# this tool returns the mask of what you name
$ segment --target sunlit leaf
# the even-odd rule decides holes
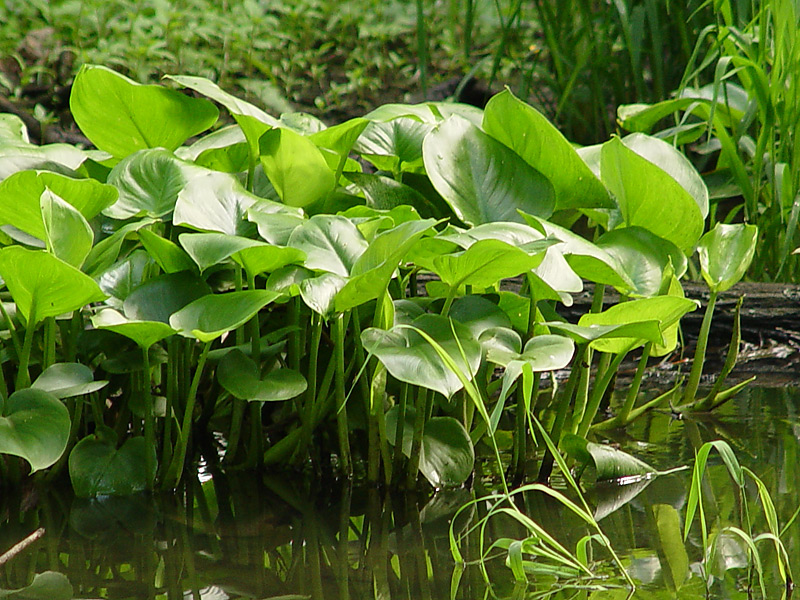
[[[15,392],[4,401],[0,398],[0,454],[9,454],[23,458],[29,463],[33,472],[46,468],[54,464],[61,456],[66,448],[70,430],[70,415],[65,405],[53,395],[41,389],[26,388]]]

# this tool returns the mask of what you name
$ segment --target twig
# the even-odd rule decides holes
[[[6,552],[0,556],[0,566],[6,564],[26,549],[32,544],[45,535],[45,528],[41,527],[13,546]]]

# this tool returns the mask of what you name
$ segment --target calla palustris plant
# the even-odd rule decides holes
[[[479,441],[498,449],[496,434],[507,427],[514,435],[514,469],[521,479],[541,419],[557,445],[563,433],[588,436],[615,369],[629,352],[642,346],[641,371],[649,356],[674,351],[680,318],[696,305],[683,297],[680,281],[699,242],[701,272],[715,295],[740,279],[756,242],[752,227],[719,227],[702,238],[709,193],[687,159],[664,142],[640,133],[578,151],[541,114],[506,91],[494,96],[484,111],[456,104],[387,105],[334,127],[304,115],[272,116],[198,76],[170,76],[164,85],[141,85],[106,68],[86,65],[77,74],[70,102],[77,123],[96,149],[31,145],[22,127],[0,129],[0,206],[3,345],[0,396],[0,470],[21,481],[23,460],[33,472],[66,468],[79,495],[120,494],[177,486],[212,431],[227,439],[223,465],[274,468],[298,467],[313,459],[351,476],[358,461],[365,461],[368,480],[415,486],[421,474],[433,487],[461,486],[471,474]],[[595,303],[578,323],[568,323],[557,314],[586,283],[594,283]],[[653,404],[638,401],[639,375],[618,415],[600,426],[623,426]],[[563,226],[584,215],[597,230],[592,242]],[[571,375],[558,391],[542,385],[548,373],[570,366]],[[603,311],[604,287],[615,287],[624,301]],[[220,123],[220,105],[235,124]],[[685,394],[695,397],[694,371]],[[555,409],[555,420],[544,418],[548,405]],[[190,98],[175,85],[204,96]]]

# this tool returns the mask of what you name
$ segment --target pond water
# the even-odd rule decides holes
[[[691,469],[619,486],[596,487],[588,495],[600,523],[638,587],[632,597],[602,548],[592,543],[595,571],[608,578],[591,580],[541,572],[530,576],[528,585],[516,584],[501,547],[491,550],[484,575],[476,565],[455,570],[449,544],[449,524],[456,510],[482,490],[486,477],[476,476],[471,490],[453,490],[425,496],[385,494],[376,489],[355,489],[336,481],[319,481],[312,487],[296,476],[261,477],[250,474],[221,475],[205,471],[176,495],[161,497],[142,496],[88,501],[73,498],[67,490],[4,490],[0,504],[0,553],[42,527],[45,533],[0,567],[0,598],[70,599],[75,598],[212,599],[241,598],[294,600],[397,599],[613,599],[712,598],[735,599],[761,596],[755,571],[748,569],[745,544],[731,531],[720,533],[709,579],[702,576],[703,543],[700,525],[694,524],[685,543],[682,539]],[[800,502],[800,392],[795,388],[750,388],[709,417],[675,420],[669,414],[653,413],[609,441],[660,470],[693,463],[695,450],[705,441],[723,439],[733,448],[739,461],[763,481],[773,500],[781,527],[790,521]],[[751,536],[768,531],[755,486],[748,483],[742,500],[717,453],[711,453],[703,489],[705,514],[711,537],[730,526],[747,529],[739,514],[748,506]],[[519,506],[571,550],[588,531],[581,521],[540,493],[530,492],[519,497]],[[758,541],[767,598],[781,598],[784,590],[769,541]],[[521,539],[527,534],[512,520],[495,517],[484,530],[485,549],[497,538]],[[793,564],[800,564],[800,524],[795,520],[781,536]],[[481,545],[480,529],[465,536],[461,548],[467,558],[476,558]],[[455,522],[459,530],[482,514],[486,503],[477,503]]]

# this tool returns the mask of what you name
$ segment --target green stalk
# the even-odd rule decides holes
[[[379,413],[383,412],[381,398],[375,398],[381,394],[375,394],[376,376],[379,366],[373,363],[371,385],[367,383],[365,376],[361,373],[358,380],[366,405],[368,417],[368,482],[377,483],[380,475],[381,457],[387,455],[388,449],[384,447],[387,441],[381,439],[379,420]],[[361,342],[361,327],[357,307],[351,311],[353,327],[353,337],[357,362],[369,369],[365,352]]]
[[[142,346],[143,364],[142,391],[144,399],[145,412],[144,421],[144,430],[145,444],[147,448],[146,455],[146,474],[155,473],[156,466],[154,462],[156,454],[155,427],[153,411],[153,402],[151,388],[149,349]]]
[[[163,485],[164,489],[174,489],[182,477],[192,424],[194,408],[196,401],[197,393],[205,364],[212,342],[210,341],[205,343],[197,363],[196,369],[190,387],[184,411],[177,451],[174,456]]]
[[[306,449],[310,443],[314,425],[314,408],[317,396],[318,359],[322,333],[322,316],[312,310],[311,317],[311,343],[309,349],[309,365],[306,373],[307,385],[303,408],[300,414],[302,430],[302,439],[296,450],[296,454],[293,462],[303,459],[297,451]]]
[[[168,359],[166,368],[167,372],[166,389],[165,397],[166,405],[165,419],[163,427],[162,454],[161,461],[162,469],[170,463],[172,455],[172,435],[173,413],[178,382],[178,352],[179,346],[178,341],[174,335],[167,342]]]
[[[30,386],[30,375],[28,369],[32,347],[34,332],[36,328],[36,323],[33,323],[29,320],[26,326],[26,330],[23,344],[22,353],[19,358],[20,359],[16,381],[14,389],[19,390]],[[33,315],[35,311],[35,297],[34,295],[30,315]]]
[[[56,324],[55,317],[47,317],[44,321],[44,348],[42,366],[42,370],[46,369],[50,366],[55,363],[56,345]]]
[[[627,394],[625,403],[617,416],[624,425],[629,417],[637,399],[646,366],[653,346],[653,342],[648,342],[644,347],[639,362],[637,366],[637,370]]]
[[[688,382],[685,390],[683,399],[685,404],[690,404],[695,402],[696,395],[702,373],[713,314],[718,294],[718,291],[712,291],[710,295],[699,333],[697,344]]]
[[[232,399],[233,406],[231,418],[231,424],[227,441],[227,444],[223,462],[230,464],[234,461],[238,450],[245,411],[246,411],[247,401],[235,398]]]
[[[344,344],[344,315],[337,315],[334,320],[334,348],[336,365],[335,380],[336,414],[341,466],[342,470],[346,477],[352,477],[353,471],[349,440],[349,427],[346,408]]]
[[[426,388],[418,388],[416,402],[416,407],[414,429],[412,441],[411,451],[408,463],[406,486],[409,489],[413,489],[416,485],[419,466],[423,434],[427,409],[429,390]],[[400,438],[399,443],[401,449],[403,444]]]
[[[405,420],[407,403],[410,387],[408,383],[402,382],[400,390],[400,396],[398,404],[398,414],[395,438],[395,444],[393,461],[392,466],[392,472],[395,474],[400,474],[404,458],[403,449],[403,441],[405,433]]]
[[[288,345],[287,350],[289,367],[295,370],[300,370],[300,361],[301,347],[300,332],[301,328],[300,317],[300,308],[301,298],[298,296],[289,301],[288,305],[290,312],[290,322],[293,329],[289,332]]]
[[[601,378],[597,380],[582,420],[577,434],[581,437],[586,437],[599,408],[601,402],[612,379],[629,350],[616,354]]]

